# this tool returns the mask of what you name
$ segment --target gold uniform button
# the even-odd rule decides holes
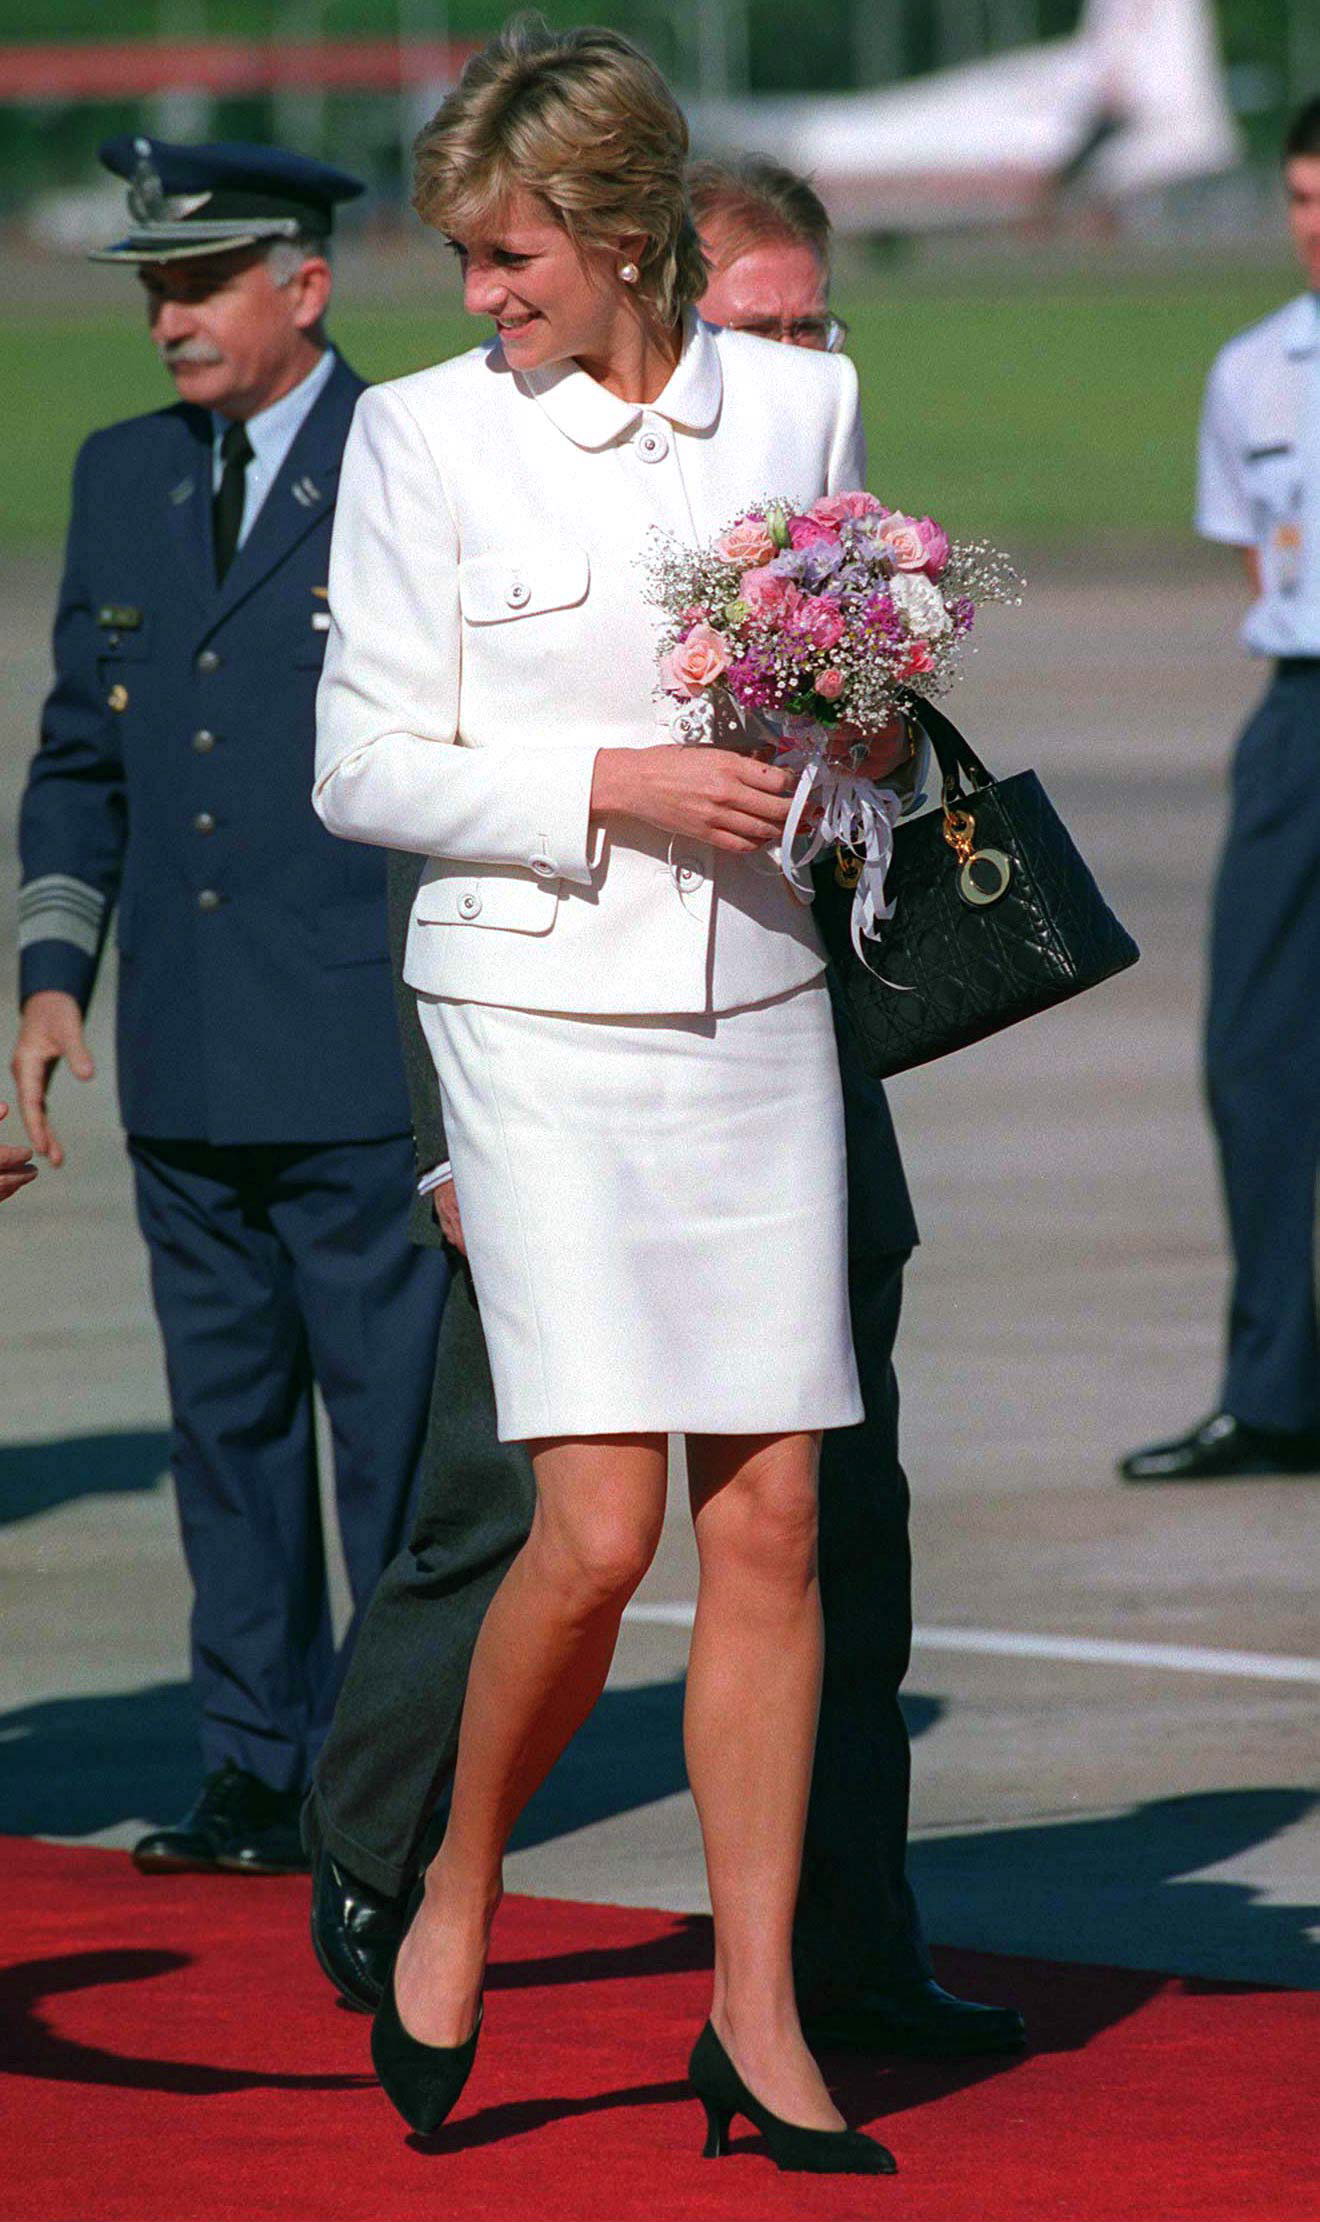
[[[192,736],[192,748],[199,753],[207,753],[215,746],[216,738],[214,733],[206,729],[201,729]]]
[[[127,708],[130,699],[127,688],[121,683],[116,682],[110,689],[107,698],[108,705],[114,712],[120,712]]]
[[[211,834],[216,829],[216,820],[213,814],[208,811],[202,811],[195,816],[193,822],[194,829],[200,834]]]
[[[213,912],[220,906],[221,896],[216,890],[209,888],[203,888],[197,895],[197,907],[204,912]]]
[[[196,659],[196,667],[200,673],[207,674],[213,673],[220,668],[221,660],[220,655],[212,649],[208,648],[200,652]]]

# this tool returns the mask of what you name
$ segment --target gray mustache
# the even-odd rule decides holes
[[[163,346],[159,351],[166,365],[187,364],[198,366],[215,366],[225,359],[219,350],[194,343],[176,343]]]

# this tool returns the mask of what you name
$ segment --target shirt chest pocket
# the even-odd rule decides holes
[[[460,562],[457,573],[462,618],[469,627],[484,627],[543,617],[579,606],[587,599],[590,582],[590,563],[586,549],[570,541],[508,543]]]
[[[1301,490],[1297,452],[1293,441],[1282,436],[1272,437],[1264,433],[1243,451],[1243,472],[1257,538],[1263,542],[1280,522],[1293,516],[1299,505]]]

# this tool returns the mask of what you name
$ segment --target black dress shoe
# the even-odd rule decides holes
[[[328,1853],[318,1839],[314,1841],[311,1937],[314,1952],[323,1973],[347,2002],[359,2010],[375,2014],[381,2004],[403,1932],[405,1897],[391,1898],[359,1881]]]
[[[1320,1473],[1320,1435],[1313,1431],[1264,1430],[1245,1423],[1226,1412],[1218,1412],[1183,1436],[1137,1449],[1120,1460],[1117,1471],[1125,1481],[1134,1483],[1243,1478]]]
[[[259,1796],[252,1797],[248,1809],[217,1856],[217,1867],[226,1872],[270,1876],[309,1872],[310,1862],[302,1844],[299,1826],[303,1795],[300,1790],[277,1791],[259,1783]]]
[[[180,1822],[145,1834],[133,1848],[133,1861],[143,1873],[216,1872],[222,1855],[269,1819],[269,1800],[279,1795],[231,1761],[227,1762],[207,1776],[195,1802]]]
[[[981,2004],[957,1998],[930,1978],[915,1978],[880,1990],[867,1990],[848,1998],[805,2003],[802,2010],[803,2029],[812,2047],[894,2054],[923,2059],[957,2058],[1022,2051],[1027,2040],[1023,2016],[1014,2008]]]

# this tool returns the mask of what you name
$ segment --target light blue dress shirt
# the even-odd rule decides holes
[[[1257,551],[1263,589],[1249,612],[1241,637],[1252,652],[1271,657],[1320,656],[1320,297],[1307,293],[1229,342],[1216,359],[1209,378],[1201,423],[1196,524],[1203,537]]]
[[[328,346],[307,376],[280,399],[245,422],[253,457],[246,470],[244,505],[237,546],[242,546],[309,412],[332,375],[336,358],[334,350]],[[213,492],[219,489],[223,466],[221,442],[231,420],[213,411]]]

